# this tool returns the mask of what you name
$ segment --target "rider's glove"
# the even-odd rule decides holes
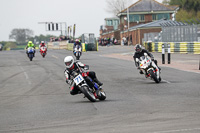
[[[154,58],[152,56],[151,60],[154,61]]]
[[[67,85],[68,84],[71,84],[73,82],[70,80],[66,80]]]

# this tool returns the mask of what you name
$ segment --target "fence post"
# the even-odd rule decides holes
[[[168,64],[170,64],[170,42],[168,45]]]
[[[162,44],[162,64],[165,64],[165,46],[166,45]]]

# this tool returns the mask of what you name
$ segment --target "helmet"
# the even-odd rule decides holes
[[[44,41],[41,41],[42,44],[44,44]]]
[[[27,42],[30,44],[32,44],[32,41]]]
[[[76,39],[75,42],[79,42],[79,39]]]
[[[71,56],[67,56],[64,58],[64,62],[67,68],[71,68],[73,66],[74,62],[74,58]]]
[[[135,49],[136,53],[140,53],[142,50],[142,46],[140,44],[136,44]]]

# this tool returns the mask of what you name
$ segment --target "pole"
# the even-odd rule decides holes
[[[200,57],[199,59],[199,71],[200,69]]]
[[[165,47],[163,43],[162,46],[162,64],[165,64]]]
[[[128,34],[128,41],[127,39],[128,43],[128,47],[129,45],[129,39],[130,41],[129,35],[129,13],[128,0],[127,1],[127,22],[128,22],[127,26],[128,26],[127,28],[128,32],[127,30]]]
[[[168,44],[168,64],[170,64],[170,44]]]

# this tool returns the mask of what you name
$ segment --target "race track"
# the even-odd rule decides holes
[[[158,84],[144,77],[144,75],[140,75],[135,66],[133,61],[119,58],[112,58],[105,55],[116,53],[129,53],[132,51],[128,48],[116,47],[100,47],[98,52],[84,52],[79,61],[90,66],[90,70],[95,71],[99,80],[103,82],[103,87],[107,95],[107,100],[93,103],[84,98],[82,94],[74,96],[70,95],[69,90],[69,85],[65,83],[64,71],[65,67],[63,61],[64,57],[68,55],[72,55],[72,51],[60,50],[48,50],[46,58],[42,58],[38,51],[32,62],[28,59],[24,51],[0,51],[0,133],[90,133],[200,133],[200,74],[161,66],[162,71],[161,76],[163,80]]]

